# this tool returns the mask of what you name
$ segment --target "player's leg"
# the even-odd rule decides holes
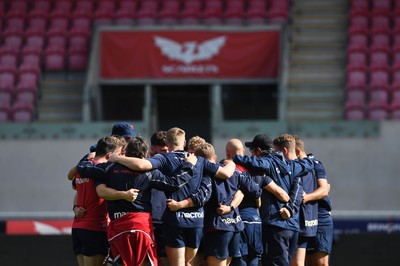
[[[231,258],[225,259],[219,259],[213,256],[208,256],[207,259],[208,265],[219,266],[224,266],[229,265],[229,264],[231,260]]]
[[[79,266],[85,266],[84,262],[84,258],[82,257],[85,257],[81,254],[80,254],[76,255],[76,256],[78,263]]]
[[[306,249],[304,248],[298,248],[296,253],[293,257],[290,265],[293,266],[304,266],[305,264]]]
[[[203,229],[201,228],[187,228],[182,230],[184,236],[185,242],[185,265],[188,266],[195,266],[196,264],[196,256],[200,246],[203,235]]]
[[[312,255],[313,265],[316,266],[329,266],[329,254],[325,252],[316,252],[316,253]]]
[[[185,247],[177,248],[170,247],[166,245],[165,247],[165,251],[167,255],[168,261],[170,265],[171,266],[180,266],[185,265]]]
[[[96,255],[92,256],[83,256],[84,266],[102,266],[105,264],[103,264],[105,257],[104,255]]]

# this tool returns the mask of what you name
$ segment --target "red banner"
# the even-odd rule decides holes
[[[10,220],[6,222],[6,234],[19,235],[62,235],[71,234],[72,223],[72,219],[70,220],[32,220],[28,221]]]
[[[280,52],[280,30],[237,32],[193,30],[186,31],[102,31],[100,37],[100,65],[102,79],[116,79],[121,78],[125,79],[146,78],[267,78],[277,79],[278,75]]]

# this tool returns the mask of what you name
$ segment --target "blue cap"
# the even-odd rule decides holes
[[[130,137],[128,138],[136,137],[137,135],[137,133],[133,125],[127,122],[119,122],[114,125],[112,129],[112,135],[117,135],[125,138]]]
[[[90,153],[97,151],[96,150],[97,144],[93,144],[90,148]]]

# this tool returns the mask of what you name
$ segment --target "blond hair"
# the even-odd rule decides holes
[[[185,139],[185,132],[184,130],[177,127],[175,127],[168,130],[166,136],[166,141],[167,145],[170,145],[175,147],[182,146],[184,145]]]
[[[201,144],[206,143],[205,139],[199,136],[193,136],[189,141],[187,147],[188,145],[188,151],[190,152],[194,152]]]
[[[294,151],[296,146],[295,138],[292,135],[288,134],[284,134],[274,139],[273,144],[274,142],[274,146],[278,147],[280,149],[286,148],[287,149],[290,151]]]
[[[215,149],[214,148],[212,144],[206,142],[197,147],[195,151],[196,152],[194,152],[196,156],[200,156],[208,160],[212,160],[216,159]]]

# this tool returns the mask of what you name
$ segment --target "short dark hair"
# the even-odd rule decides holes
[[[167,132],[165,131],[160,131],[153,133],[150,140],[151,142],[151,146],[166,146],[166,138]]]
[[[113,137],[107,136],[108,137],[104,137],[98,140],[96,147],[96,156],[104,156],[108,153],[110,152],[114,152],[118,145]]]
[[[126,151],[125,156],[129,157],[144,158],[145,158],[148,152],[148,145],[146,139],[142,138],[144,137],[136,136],[138,137],[131,138],[128,143],[126,147]]]

